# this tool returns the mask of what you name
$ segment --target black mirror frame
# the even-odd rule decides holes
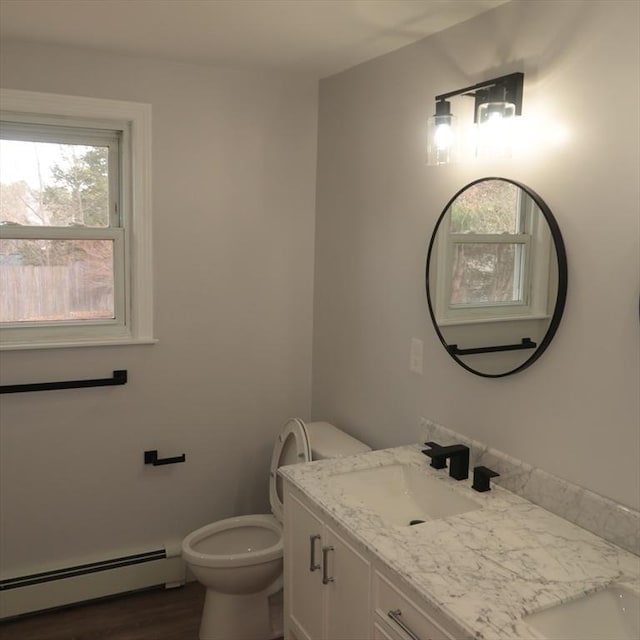
[[[560,229],[550,209],[542,198],[534,191],[525,185],[517,181],[505,178],[492,176],[477,179],[462,187],[449,201],[440,215],[437,221],[430,240],[427,257],[425,274],[427,303],[432,322],[438,336],[446,351],[461,367],[478,376],[490,378],[498,378],[514,374],[528,368],[539,358],[549,345],[557,330],[565,307],[567,291],[568,274],[566,250]],[[469,366],[453,353],[439,328],[432,303],[429,281],[429,267],[437,233],[442,222],[454,201],[465,191],[476,184],[491,180],[499,180],[513,184],[523,190],[532,198],[543,214],[550,229],[556,253],[558,274],[558,288],[555,307],[548,329],[536,349],[526,361],[517,367],[507,372],[496,374],[482,373]]]

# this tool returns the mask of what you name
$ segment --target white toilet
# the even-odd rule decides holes
[[[369,451],[369,447],[326,422],[305,423],[296,417],[288,421],[275,443],[272,456],[270,475],[270,500],[273,514],[240,516],[221,520],[205,526],[189,534],[182,543],[182,555],[194,576],[207,588],[199,636],[201,640],[266,640],[282,635],[282,620],[272,620],[269,604],[270,597],[282,590],[283,551],[282,519],[283,515],[282,482],[277,473],[278,466],[321,459],[341,457]]]

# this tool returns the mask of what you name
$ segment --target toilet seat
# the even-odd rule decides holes
[[[183,554],[191,564],[203,567],[238,567],[257,564],[270,561],[282,556],[283,548],[282,529],[275,517],[269,514],[258,514],[227,518],[204,526],[189,534],[183,541]],[[247,540],[237,541],[238,534]],[[249,540],[251,549],[245,544]]]
[[[310,461],[312,457],[308,432],[304,422],[297,418],[291,418],[277,438],[273,450],[270,469],[270,487],[269,492],[272,514],[282,523],[284,510],[282,480],[277,473],[279,466]]]

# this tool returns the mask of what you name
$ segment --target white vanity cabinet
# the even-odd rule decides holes
[[[285,640],[456,640],[467,637],[441,620],[441,614],[429,604],[407,596],[394,580],[392,576],[373,554],[360,550],[349,534],[326,522],[320,512],[295,488],[285,481]]]
[[[425,603],[420,606],[410,598],[380,570],[375,570],[373,577],[373,595],[374,640],[438,640],[453,640],[464,636],[458,634],[442,621],[436,611]]]
[[[359,553],[340,535],[322,520],[299,496],[288,490],[285,499],[285,588],[286,592],[285,631],[287,639],[306,640],[364,640],[370,637],[370,562]]]

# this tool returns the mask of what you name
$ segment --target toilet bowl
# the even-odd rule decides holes
[[[283,510],[281,481],[276,471],[282,465],[309,461],[313,459],[331,458],[369,451],[369,447],[326,422],[306,423],[296,418],[288,421],[276,440],[272,455],[270,477],[270,499],[273,514],[248,515],[229,518],[206,525],[189,534],[182,542],[182,555],[195,578],[207,588],[200,629],[200,640],[268,640],[282,635],[281,613],[272,616],[269,604],[270,598],[282,590],[283,541],[282,522]]]

